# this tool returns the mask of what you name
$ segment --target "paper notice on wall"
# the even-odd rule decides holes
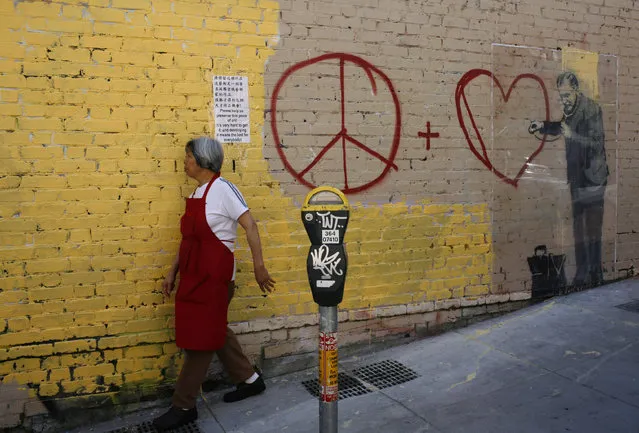
[[[244,76],[214,76],[213,80],[215,133],[216,137],[220,142],[227,143],[250,143],[250,137],[249,103],[248,90],[248,78]]]

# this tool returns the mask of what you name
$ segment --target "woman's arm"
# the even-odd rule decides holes
[[[264,292],[271,292],[275,286],[275,282],[270,276],[264,264],[261,244],[258,227],[255,221],[249,211],[245,211],[238,219],[239,224],[244,228],[249,246],[252,254],[255,278],[260,288]]]

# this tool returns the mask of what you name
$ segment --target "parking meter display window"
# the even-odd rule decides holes
[[[345,233],[349,217],[349,210],[330,211],[326,211],[302,211],[303,222],[307,233],[313,245],[328,244],[338,244],[343,243]]]
[[[309,250],[307,261],[307,270],[309,281],[313,296],[315,302],[322,306],[336,306],[342,301],[343,297],[347,266],[347,255],[343,244],[331,245],[322,244],[324,245],[312,245]]]

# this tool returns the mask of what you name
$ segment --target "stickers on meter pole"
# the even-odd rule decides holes
[[[332,402],[338,400],[338,366],[337,343],[337,334],[334,332],[325,333],[320,331],[319,338],[319,370],[320,400],[324,402]]]

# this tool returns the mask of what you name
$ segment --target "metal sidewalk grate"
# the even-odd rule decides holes
[[[338,373],[339,400],[355,396],[366,394],[372,392],[367,387],[358,380],[345,373]],[[311,380],[303,381],[302,384],[312,396],[319,398],[319,379],[313,379]]]
[[[354,375],[365,382],[369,383],[380,389],[386,388],[404,383],[410,381],[419,377],[417,373],[397,361],[391,360],[386,360],[358,368],[353,371]]]
[[[635,312],[639,313],[639,300],[635,300],[624,304],[618,305],[615,307],[622,309],[633,312]]]
[[[353,370],[353,376],[343,373],[338,373],[339,396],[339,400],[372,392],[373,387],[380,389],[386,388],[404,383],[417,378],[419,376],[416,372],[396,361],[392,360],[385,360],[380,362],[375,363],[365,366]],[[302,384],[312,396],[319,398],[319,383],[318,379],[313,379],[302,382]]]
[[[110,431],[106,433],[156,433],[158,432],[153,425],[151,421],[147,421],[137,425],[120,428],[116,430]],[[195,423],[191,423],[176,429],[170,431],[173,433],[203,433]]]

